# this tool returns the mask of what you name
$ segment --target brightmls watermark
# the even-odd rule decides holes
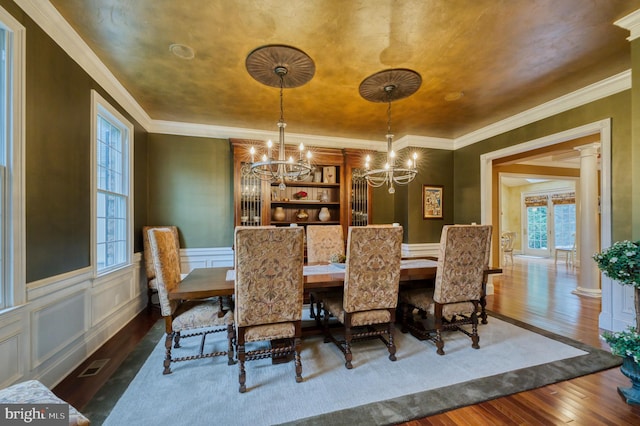
[[[43,426],[67,426],[69,421],[69,404],[62,403],[56,404],[0,404],[0,426],[30,425]]]

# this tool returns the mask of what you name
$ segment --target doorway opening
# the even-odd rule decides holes
[[[481,223],[494,224],[493,253],[493,262],[497,263],[500,258],[499,238],[495,238],[500,229],[500,212],[499,185],[500,173],[516,173],[509,167],[514,167],[522,159],[533,155],[540,156],[551,153],[569,146],[576,147],[582,142],[588,143],[594,140],[600,141],[600,168],[599,180],[600,193],[599,204],[600,220],[598,232],[601,248],[611,245],[611,184],[610,180],[611,172],[611,119],[605,119],[600,121],[495,151],[481,155]],[[611,292],[611,284],[603,279],[602,288],[602,300],[610,298]],[[526,165],[520,165],[519,174],[529,174]],[[490,282],[487,287],[488,294],[494,290]],[[568,177],[579,178],[579,168],[573,176],[563,176]],[[577,250],[580,251],[579,235],[577,235]],[[601,322],[606,323],[609,319],[601,317]],[[532,171],[531,176],[536,177],[536,173]]]

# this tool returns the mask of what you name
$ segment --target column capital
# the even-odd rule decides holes
[[[580,152],[580,156],[582,157],[599,154],[600,149],[601,145],[599,141],[594,143],[590,143],[585,145],[574,147],[574,150],[576,150]]]

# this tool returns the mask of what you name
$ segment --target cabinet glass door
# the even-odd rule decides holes
[[[261,212],[262,202],[261,181],[256,177],[248,173],[243,173],[241,177],[240,217],[240,225],[245,226],[261,226]]]
[[[366,180],[362,177],[358,177],[361,175],[361,171],[355,168],[353,171],[352,185],[351,216],[351,226],[366,226],[368,223],[368,186]]]

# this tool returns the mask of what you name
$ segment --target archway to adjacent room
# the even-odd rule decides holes
[[[496,230],[494,237],[498,235],[500,222],[499,188],[500,178],[500,167],[504,173],[511,164],[515,164],[519,159],[551,152],[557,149],[566,149],[568,145],[579,146],[581,142],[588,143],[596,140],[600,142],[600,159],[601,169],[599,178],[600,194],[600,224],[599,229],[600,245],[605,247],[611,244],[611,120],[607,119],[562,132],[481,155],[481,201],[482,223],[493,224]],[[611,282],[602,281],[603,311],[608,311],[604,302],[611,299]],[[500,238],[494,238],[493,249],[493,264],[500,264]],[[489,295],[493,289],[490,282],[487,288]],[[609,321],[601,316],[601,323]]]

